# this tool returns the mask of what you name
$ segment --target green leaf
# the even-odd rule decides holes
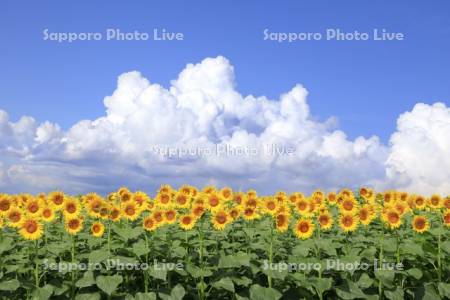
[[[407,241],[402,245],[401,252],[408,255],[419,256],[424,256],[424,252],[421,245],[420,244],[409,241]]]
[[[53,293],[53,286],[52,286],[48,284],[43,287],[38,288],[34,290],[32,296],[33,296],[33,300],[48,300],[51,296]]]
[[[224,289],[226,290],[234,293],[235,292],[234,285],[233,281],[228,277],[224,277],[226,278],[223,278],[218,281],[214,282],[212,286],[217,289]]]
[[[132,252],[137,256],[139,257],[144,255],[150,252],[150,249],[149,249],[144,241],[141,240],[133,244],[132,248]]]
[[[272,288],[266,288],[261,286],[257,284],[250,286],[250,299],[253,300],[277,300],[281,298],[282,294],[278,291]]]
[[[243,286],[248,287],[253,281],[247,277],[243,276],[239,277],[233,277],[231,278],[235,284]]]
[[[187,252],[185,248],[183,247],[176,247],[172,249],[172,253],[174,257],[178,257],[182,258],[186,256],[187,254]]]
[[[8,251],[14,247],[14,242],[12,238],[6,237],[1,237],[0,240],[0,254],[4,253],[4,252]]]
[[[441,282],[438,285],[438,290],[440,295],[444,298],[449,298],[450,300],[450,285],[449,283],[445,283]]]
[[[397,287],[396,290],[393,291],[385,290],[384,293],[386,297],[387,298],[391,300],[403,300],[404,298],[404,293],[402,288],[401,287]]]
[[[422,276],[423,274],[421,270],[417,268],[411,268],[413,269],[409,269],[406,271],[408,275],[413,277],[414,279],[419,280]]]
[[[88,293],[90,294],[84,293],[86,294],[78,294],[75,298],[75,300],[100,300],[101,298],[101,297],[100,293]]]
[[[292,255],[297,256],[304,257],[308,256],[310,249],[309,247],[306,247],[302,245],[296,245],[292,250]]]
[[[446,252],[450,254],[450,240],[443,242],[442,245],[442,249]]]
[[[346,280],[344,283],[344,285],[336,289],[337,294],[340,298],[345,299],[347,299],[366,298],[366,296],[358,286],[354,283],[352,281]]]
[[[332,279],[330,278],[310,278],[310,281],[311,283],[314,287],[318,295],[323,295],[323,293],[331,288],[332,284]]]
[[[170,296],[170,300],[182,300],[184,297],[186,293],[184,288],[181,284],[177,284],[172,290]]]
[[[155,293],[151,292],[152,293],[137,293],[134,298],[136,300],[156,300],[157,298]]]
[[[0,290],[3,291],[14,291],[20,286],[20,282],[16,279],[13,279],[11,280],[0,282]]]
[[[397,249],[397,240],[393,238],[385,238],[382,243],[384,251],[389,252],[395,252]]]
[[[432,235],[436,236],[441,235],[445,235],[447,232],[444,228],[440,227],[436,227],[438,228],[433,228],[429,231]]]
[[[418,288],[417,290],[416,288],[414,295],[415,299],[428,300],[433,300],[438,299],[440,298],[438,294],[437,294],[433,284],[429,284]]]
[[[88,257],[89,263],[94,265],[102,262],[108,259],[109,257],[109,252],[105,250],[97,250],[90,252],[90,253]]]
[[[149,268],[148,271],[149,275],[153,277],[154,278],[159,279],[165,281],[167,277],[167,270],[163,267],[160,265],[156,265],[154,266]]]
[[[96,283],[99,288],[107,294],[110,295],[116,290],[118,286],[122,283],[123,279],[121,275],[105,276],[101,275],[96,278]]]
[[[83,275],[83,277],[78,280],[75,285],[80,288],[92,286],[92,285],[96,284],[96,283],[93,272],[91,271],[86,271]]]
[[[131,239],[135,239],[136,238],[143,233],[143,229],[140,227],[136,227],[132,228],[128,227],[115,226],[114,229],[114,230],[120,237],[126,241]]]
[[[250,257],[248,254],[244,253],[239,253],[234,255],[222,256],[220,257],[218,267],[221,268],[234,268],[244,266],[250,266]]]
[[[212,275],[212,273],[210,270],[206,269],[202,269],[196,266],[192,265],[187,265],[186,267],[186,271],[194,278],[200,278],[201,276],[206,277],[208,277]]]
[[[374,280],[371,278],[365,273],[363,273],[360,277],[357,283],[358,286],[363,289],[369,288],[373,284]]]
[[[375,277],[381,281],[384,285],[391,286],[395,276],[395,272],[391,270],[376,270],[375,273]]]

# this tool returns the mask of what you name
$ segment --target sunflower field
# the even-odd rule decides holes
[[[104,197],[94,193],[84,195],[70,196],[60,191],[36,195],[22,194],[16,195],[0,194],[0,299],[140,299],[239,299],[450,299],[450,235],[450,197],[413,195],[396,191],[378,193],[368,188],[352,191],[348,189],[328,193],[318,190],[309,195],[280,192],[270,196],[259,196],[256,191],[238,192],[226,187],[221,189],[210,186],[200,189],[186,185],[176,189],[164,184],[152,198],[145,193],[122,188]]]

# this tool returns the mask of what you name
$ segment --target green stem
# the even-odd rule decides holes
[[[107,238],[108,252],[110,256],[111,254],[111,221],[109,218],[108,223],[108,229]]]
[[[270,241],[268,253],[269,261],[269,265],[272,266],[273,260],[273,222],[271,222],[270,229]],[[269,288],[272,288],[272,277],[269,272],[268,278],[268,282]]]
[[[34,276],[35,278],[35,284],[36,288],[39,288],[39,281],[40,283],[39,276],[39,272],[38,255],[38,240],[36,240],[35,243],[35,258],[34,256],[35,264]]]
[[[168,246],[168,254],[167,252],[168,260],[169,260],[168,263],[171,263],[171,254],[172,242],[172,238],[170,232],[170,227],[168,232],[166,232],[166,243]],[[169,271],[167,275],[168,287],[170,291],[171,289],[171,272]]]
[[[205,298],[205,292],[204,273],[204,251],[203,246],[204,248],[203,242],[203,238],[202,223],[200,220],[199,227],[199,231],[198,231],[200,243],[199,256],[201,270],[200,283],[200,294],[199,296],[201,300],[204,300]]]
[[[442,280],[442,269],[441,252],[441,234],[439,231],[438,238],[438,258],[437,256],[438,264],[438,282],[441,282]]]
[[[145,293],[148,293],[148,275],[147,270],[143,270],[144,278],[144,289]],[[148,250],[149,250],[148,239],[147,234],[149,233],[145,232],[144,233],[146,248]],[[148,267],[149,261],[149,253],[147,252],[145,256],[145,261]]]
[[[381,231],[380,244],[379,261],[379,265],[382,265],[383,263],[383,248],[384,232],[384,228],[382,228]],[[381,300],[383,297],[383,284],[380,278],[379,283],[378,289],[379,295],[379,299]]]
[[[75,275],[76,277],[75,271],[76,269],[75,264],[75,253],[76,239],[75,235],[72,235],[72,245],[71,254],[72,268],[75,268],[75,270],[72,270],[71,271],[71,298],[72,300],[75,299],[75,288],[76,290],[75,283]]]

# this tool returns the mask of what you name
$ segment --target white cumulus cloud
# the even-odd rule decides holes
[[[137,71],[119,75],[117,89],[104,99],[105,115],[93,120],[82,120],[64,132],[57,124],[46,122],[38,125],[31,117],[24,117],[16,122],[10,121],[6,112],[0,111],[0,188],[12,191],[45,191],[61,188],[73,193],[92,191],[106,192],[123,185],[150,191],[163,183],[177,185],[189,183],[201,186],[208,184],[229,185],[236,189],[258,188],[261,192],[269,193],[282,189],[289,191],[300,190],[307,192],[319,187],[330,189],[367,185],[379,188],[403,188],[413,191],[450,193],[450,163],[450,110],[442,103],[431,105],[419,104],[399,118],[396,132],[392,135],[390,145],[383,145],[377,136],[350,139],[335,126],[335,117],[320,122],[312,117],[307,100],[308,92],[303,86],[297,85],[277,99],[242,95],[236,89],[234,68],[225,57],[208,58],[197,64],[188,64],[167,89],[146,79]]]

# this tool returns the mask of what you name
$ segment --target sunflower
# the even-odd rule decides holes
[[[123,187],[118,190],[118,194],[120,198],[120,200],[123,204],[123,202],[127,202],[131,200],[132,199],[132,195],[131,191],[130,191],[125,187]]]
[[[3,229],[3,228],[5,224],[3,217],[0,217],[0,230]]]
[[[331,214],[327,211],[320,213],[317,218],[318,223],[319,223],[321,231],[322,230],[328,230],[332,228],[333,223],[333,219]]]
[[[281,233],[282,233],[288,230],[289,226],[289,215],[285,213],[280,213],[275,216],[276,226],[276,230]]]
[[[406,202],[408,199],[408,193],[406,192],[400,192],[398,195],[398,200],[404,202]]]
[[[39,221],[34,218],[26,217],[20,226],[19,232],[21,236],[25,239],[30,240],[36,240],[43,236],[43,227],[41,223],[39,223]]]
[[[433,209],[438,209],[442,208],[443,202],[442,203],[442,198],[438,195],[435,194],[430,197],[428,201],[428,206]]]
[[[257,209],[257,208],[260,204],[260,202],[258,198],[254,197],[246,197],[244,203],[243,201],[243,206],[247,208]]]
[[[12,202],[10,198],[8,196],[4,195],[0,195],[0,216],[2,216],[6,214],[12,206]]]
[[[9,226],[15,228],[20,227],[21,224],[24,218],[24,216],[23,212],[19,208],[13,207],[12,207],[7,213],[5,217],[8,222]]]
[[[427,202],[426,204],[426,200],[423,196],[419,195],[415,195],[414,198],[414,200],[415,208],[420,210],[424,210],[426,208]]]
[[[179,192],[175,195],[174,200],[174,204],[179,208],[186,208],[190,206],[190,201],[191,197],[182,192]]]
[[[412,221],[412,227],[414,231],[418,233],[422,233],[428,231],[430,227],[430,223],[429,222],[425,216],[415,215]]]
[[[450,196],[448,196],[444,199],[443,203],[443,207],[446,209],[450,209]]]
[[[393,206],[398,213],[402,216],[407,212],[410,210],[408,205],[407,204],[407,203],[401,201],[397,201]]]
[[[247,191],[247,196],[250,198],[257,198],[258,196],[256,191],[252,189]]]
[[[29,216],[32,217],[36,217],[40,216],[43,208],[43,205],[42,200],[41,200],[34,198],[30,198],[25,204],[24,209],[25,213]]]
[[[152,217],[159,227],[160,226],[164,224],[164,215],[162,210],[156,210],[152,213]]]
[[[53,191],[55,192],[51,192],[48,196],[48,202],[51,207],[57,210],[62,209],[63,205],[65,201],[65,195],[63,192],[59,191]]]
[[[232,207],[229,211],[229,214],[230,216],[234,221],[238,219],[241,215],[241,209],[239,207],[235,206],[236,207]]]
[[[225,229],[224,228],[232,221],[232,219],[227,212],[223,210],[220,210],[212,214],[211,218],[211,222],[213,226],[215,229],[220,231]]]
[[[311,237],[313,235],[314,231],[314,224],[311,220],[302,218],[297,221],[297,222],[294,229],[294,232],[297,237],[301,239],[307,239]]]
[[[110,212],[110,204],[103,202],[99,212],[99,218],[105,220],[109,218]]]
[[[234,194],[233,200],[234,204],[239,205],[241,205],[244,201],[247,196],[242,192],[238,192]]]
[[[212,193],[208,195],[206,203],[206,207],[211,211],[215,211],[221,209],[222,205],[222,201],[220,196],[215,193]]]
[[[55,212],[52,208],[47,206],[48,207],[44,207],[41,214],[41,217],[43,221],[48,223],[53,221],[55,218],[56,217]]]
[[[149,196],[145,193],[141,191],[138,191],[133,195],[132,200],[140,207],[141,207],[149,201],[151,201],[150,200]]]
[[[250,221],[256,219],[260,217],[256,210],[257,209],[255,209],[251,207],[247,207],[243,209],[243,215],[242,213],[243,218],[247,221]]]
[[[278,204],[282,204],[286,202],[287,196],[286,192],[282,191],[278,191],[275,195],[274,198]]]
[[[383,198],[383,203],[387,204],[390,203],[395,200],[395,193],[392,191],[388,191],[384,192],[382,196]]]
[[[181,228],[185,230],[189,230],[193,228],[194,227],[196,222],[196,218],[192,215],[190,214],[186,214],[179,217],[179,224]]]
[[[161,185],[161,186],[158,191],[158,194],[170,194],[173,190],[171,186],[169,185]]]
[[[72,235],[75,235],[82,230],[83,226],[83,219],[78,217],[69,217],[65,219],[65,228],[68,233]]]
[[[196,218],[200,218],[205,212],[206,208],[202,205],[197,204],[193,206],[191,210],[192,215],[196,217]]]
[[[133,201],[126,201],[122,206],[121,216],[128,220],[132,221],[136,220],[139,216],[140,212],[138,208],[136,203]]]
[[[303,198],[298,200],[295,207],[297,212],[301,215],[306,215],[308,213],[309,205],[308,201],[305,199]]]
[[[66,219],[67,218],[74,218],[80,215],[81,211],[81,206],[79,201],[73,198],[71,198],[67,197],[64,203],[63,208],[63,213]]]
[[[328,204],[335,205],[337,202],[337,196],[335,192],[329,192],[327,195],[327,200]]]
[[[342,213],[348,213],[355,214],[358,210],[358,204],[355,199],[350,197],[345,197],[347,198],[343,198],[342,202],[341,202],[339,207]]]
[[[202,193],[209,195],[213,193],[216,193],[217,190],[216,189],[214,186],[207,186],[202,189]]]
[[[366,204],[362,206],[358,213],[359,220],[361,223],[362,224],[366,226],[370,224],[372,221],[374,217],[374,215],[371,210],[370,206]]]
[[[157,228],[157,224],[154,219],[150,216],[148,216],[143,219],[143,228],[148,231],[153,231]]]
[[[219,193],[220,197],[225,201],[228,201],[233,199],[233,192],[231,188],[229,187],[225,187],[221,189]]]
[[[267,213],[273,216],[274,215],[275,215],[278,209],[279,205],[278,201],[277,201],[272,197],[265,197],[267,198],[263,198],[262,205],[263,203],[263,210]]]
[[[359,191],[359,195],[363,198],[364,198],[368,195],[369,189],[370,188],[365,187],[361,187]]]
[[[191,186],[189,185],[184,185],[180,187],[178,193],[184,194],[186,197],[190,197],[192,196],[192,192],[193,190]]]
[[[443,217],[443,222],[445,226],[450,227],[450,209],[448,209],[444,212]]]
[[[91,226],[91,232],[94,237],[99,237],[103,236],[105,230],[105,226],[100,222],[94,222]]]
[[[167,224],[172,224],[176,222],[177,220],[177,211],[174,209],[167,209],[167,210],[163,212],[164,218],[164,222]]]
[[[359,220],[357,216],[356,216],[351,213],[342,213],[339,218],[339,225],[341,229],[345,232],[352,232],[356,230],[358,225]]]
[[[100,197],[96,197],[89,200],[86,200],[85,207],[89,216],[96,218],[100,217],[100,211],[102,207],[104,204],[101,198]]]
[[[349,198],[354,198],[354,194],[353,194],[352,190],[348,189],[342,189],[338,194],[338,198],[346,198],[351,197]]]
[[[383,214],[382,218],[389,228],[394,229],[399,228],[402,222],[401,215],[394,209],[387,209]]]
[[[171,203],[171,194],[165,193],[158,193],[155,199],[155,202],[156,206],[161,207],[166,207],[170,205]]]
[[[288,196],[288,201],[291,205],[295,205],[295,204],[299,198],[297,194],[298,193],[294,193]]]
[[[120,208],[116,206],[112,206],[109,211],[109,219],[115,222],[119,221],[121,217],[121,213]]]

